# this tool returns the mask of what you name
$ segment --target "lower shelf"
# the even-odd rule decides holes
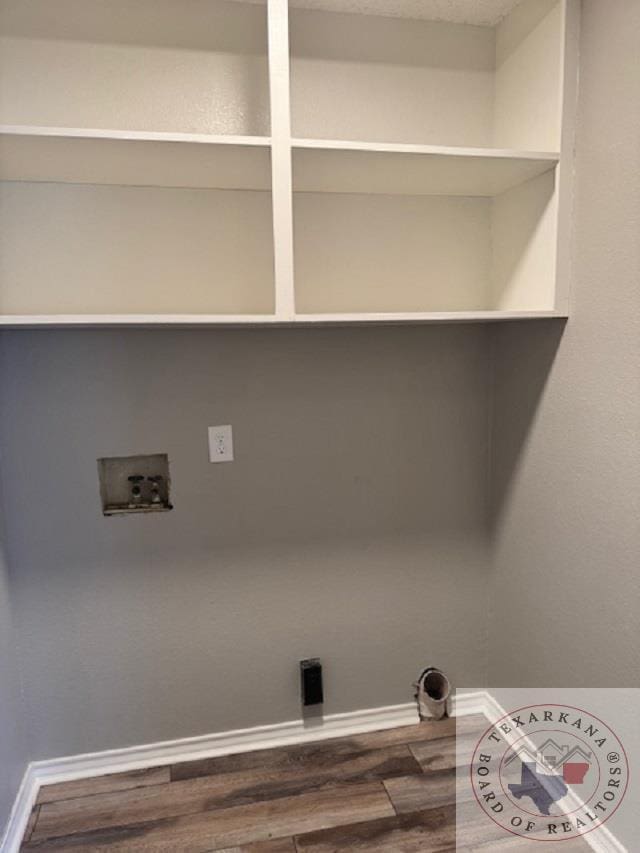
[[[157,327],[261,327],[330,326],[428,324],[518,321],[540,319],[568,319],[568,313],[557,311],[514,311],[485,310],[473,311],[406,313],[328,314],[298,314],[291,317],[282,317],[274,315],[79,315],[0,315],[0,328],[12,329],[27,328],[87,328],[106,327],[116,328]]]
[[[383,325],[488,322],[497,322],[540,319],[567,319],[569,314],[553,310],[525,311],[476,310],[472,311],[396,313],[381,313],[296,315],[292,325],[348,325],[371,324]]]
[[[0,311],[3,326],[223,326],[324,325],[486,322],[554,316],[553,307],[566,307],[557,283],[557,200],[555,172],[551,169],[493,198],[456,196],[307,192],[293,193],[293,242],[286,233],[284,256],[275,256],[273,208],[270,192],[27,182],[4,182],[0,202],[0,254],[3,260]]]

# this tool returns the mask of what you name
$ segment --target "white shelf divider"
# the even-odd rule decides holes
[[[270,138],[264,137],[147,132],[53,127],[1,126],[0,131],[0,180],[24,181],[253,190],[270,191]]]
[[[303,192],[364,193],[416,195],[495,196],[555,168],[559,160],[557,152],[528,152],[500,149],[449,147],[428,145],[376,143],[310,139],[294,139],[292,143],[294,190]]]
[[[293,318],[295,307],[294,284],[292,168],[290,89],[288,0],[268,0],[268,45],[270,90],[272,193],[274,248],[275,312],[278,319],[284,320]]]

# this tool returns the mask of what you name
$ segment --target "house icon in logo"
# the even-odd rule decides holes
[[[592,753],[584,750],[579,746],[575,746],[568,754],[564,756],[562,767],[564,780],[569,784],[582,784],[588,772],[592,762]]]
[[[541,746],[538,751],[537,757],[540,764],[549,768],[554,769],[559,766],[564,762],[565,758],[569,751],[569,747],[557,744],[552,738],[548,738]]]
[[[505,767],[517,759],[524,765],[534,768],[537,774],[552,772],[557,776],[561,775],[565,782],[571,784],[582,784],[592,764],[592,752],[587,752],[578,745],[570,749],[567,745],[558,744],[555,740],[549,738],[537,749],[527,746],[511,753],[505,761]]]

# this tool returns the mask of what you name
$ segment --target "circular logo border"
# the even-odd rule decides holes
[[[601,828],[616,812],[624,800],[628,789],[631,774],[628,756],[621,740],[609,724],[594,714],[584,709],[572,705],[557,703],[538,703],[520,707],[508,712],[487,727],[475,745],[470,764],[469,773],[470,784],[476,801],[483,814],[504,831],[518,838],[539,843],[561,843],[565,841],[574,841],[587,835]],[[614,736],[619,745],[622,752],[627,770],[626,777],[626,782],[619,801],[607,817],[596,826],[581,833],[565,838],[550,838],[546,839],[523,835],[506,827],[485,811],[476,791],[473,776],[474,760],[477,752],[485,737],[501,723],[526,710],[545,707],[550,708],[561,708],[573,711],[577,711],[588,716],[607,728]]]

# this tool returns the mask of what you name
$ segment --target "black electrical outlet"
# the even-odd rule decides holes
[[[310,659],[300,661],[302,702],[304,706],[308,706],[317,705],[323,703],[322,665],[319,659]]]

